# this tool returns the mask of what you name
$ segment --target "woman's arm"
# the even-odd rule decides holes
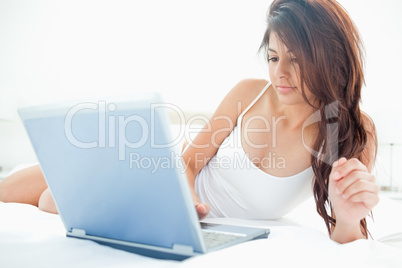
[[[368,142],[362,154],[361,161],[355,158],[350,159],[342,158],[335,162],[332,168],[329,180],[329,196],[334,213],[333,217],[336,218],[336,222],[331,231],[331,238],[340,243],[345,243],[360,239],[366,238],[363,232],[360,222],[363,219],[371,212],[373,207],[379,202],[378,192],[380,187],[376,184],[375,177],[371,172],[374,163],[377,145],[374,124],[366,117],[365,124],[368,131]]]
[[[200,220],[208,214],[210,209],[207,204],[202,204],[195,192],[194,186],[196,176],[200,171],[216,153],[226,137],[230,134],[236,124],[237,118],[241,113],[252,101],[267,83],[266,80],[247,79],[240,82],[227,94],[220,104],[217,109],[208,122],[185,150],[182,155],[183,161],[186,168],[186,173],[190,187]]]
[[[348,159],[342,157],[339,161],[335,162],[330,176],[329,189],[329,194],[336,223],[332,230],[331,237],[334,241],[341,243],[351,242],[357,239],[366,238],[361,229],[360,221],[366,217],[370,213],[372,209],[379,201],[378,194],[379,188],[375,181],[375,176],[369,172],[366,166],[356,158]]]

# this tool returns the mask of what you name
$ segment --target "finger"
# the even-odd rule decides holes
[[[344,157],[342,157],[333,163],[333,167],[341,166],[342,165],[347,162],[347,159]]]
[[[357,159],[355,158],[353,158],[348,160],[343,164],[342,165],[338,164],[338,166],[334,167],[332,171],[333,171],[332,175],[332,179],[336,181],[349,174],[351,171],[356,170],[367,172],[368,172],[367,167],[363,164]]]
[[[209,205],[208,205],[204,203],[198,203],[196,204],[195,204],[197,212],[198,215],[200,219],[202,219],[206,217],[209,213],[210,212],[210,208]]]
[[[371,193],[378,194],[379,190],[379,186],[376,184],[369,182],[365,180],[358,180],[355,182],[346,189],[345,190],[342,197],[345,199],[349,199],[352,196],[361,192],[367,192]]]
[[[205,213],[205,207],[200,203],[201,204],[196,204],[196,209],[198,213],[203,214]]]
[[[204,204],[198,203],[200,204],[196,204],[197,213],[198,212],[202,214],[205,214],[207,211],[206,205]]]
[[[371,182],[375,182],[375,178],[374,175],[365,172],[359,171],[352,171],[351,173],[339,180],[338,181],[336,185],[336,193],[339,194],[343,193],[346,189],[358,180],[362,179]],[[374,178],[374,179],[372,178],[373,176]]]
[[[330,181],[334,181],[339,179],[341,178],[339,172],[336,172],[337,168],[342,165],[346,162],[347,162],[347,160],[344,156],[333,163],[330,175],[329,177]]]
[[[354,195],[349,198],[349,201],[356,203],[357,203],[361,202],[367,209],[372,210],[373,207],[377,205],[379,201],[379,197],[378,194],[369,192],[360,192]]]

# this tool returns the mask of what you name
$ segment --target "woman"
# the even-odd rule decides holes
[[[357,30],[347,13],[335,0],[277,0],[272,3],[268,15],[268,26],[261,47],[266,49],[271,83],[259,80],[242,81],[231,90],[220,105],[210,121],[209,131],[201,132],[183,154],[183,159],[188,165],[187,173],[199,217],[204,217],[210,213],[214,216],[245,217],[256,219],[278,218],[308,197],[309,178],[313,177],[313,191],[318,212],[324,220],[332,239],[341,243],[353,241],[360,238],[367,238],[368,232],[365,218],[378,202],[379,187],[375,184],[375,178],[370,172],[376,156],[376,136],[373,122],[360,111],[359,104],[364,80],[361,41]],[[249,169],[234,167],[239,154],[242,162],[245,155],[252,162]],[[222,163],[227,157],[232,165],[225,169]],[[272,155],[283,165],[273,165]],[[271,157],[270,165],[263,165],[267,157]],[[307,121],[317,122],[305,128]],[[237,142],[237,146],[223,146]],[[239,114],[238,103],[243,107]],[[330,122],[337,127],[330,129]],[[329,214],[326,207],[330,208]]]
[[[378,202],[378,187],[375,183],[375,178],[370,172],[376,156],[376,136],[373,122],[360,111],[359,105],[364,78],[361,42],[355,26],[343,8],[334,0],[279,0],[272,3],[268,15],[268,25],[261,47],[267,54],[270,82],[263,80],[245,80],[236,85],[225,97],[208,123],[183,152],[183,160],[187,167],[187,176],[199,217],[213,216],[260,219],[277,219],[314,194],[318,213],[322,216],[332,240],[343,243],[369,237],[365,218]],[[45,210],[55,212],[55,207],[37,166],[11,176],[0,183],[0,200],[20,200],[24,196],[30,196],[30,202]],[[28,184],[22,185],[33,170],[37,176],[31,178],[32,192],[27,195]]]

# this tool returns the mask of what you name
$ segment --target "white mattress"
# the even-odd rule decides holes
[[[251,221],[232,219],[211,219],[207,221],[222,223],[251,226],[262,226],[271,228],[271,233],[268,239],[252,241],[223,250],[188,259],[181,262],[154,259],[100,245],[94,242],[65,237],[65,231],[59,216],[39,211],[36,207],[24,204],[8,203],[0,203],[0,267],[218,267],[284,267],[402,267],[402,205],[382,195],[380,203],[374,210],[375,223],[369,221],[370,228],[375,240],[359,240],[351,243],[340,245],[329,239],[322,220],[316,213],[313,199],[311,198],[281,220],[275,221]]]

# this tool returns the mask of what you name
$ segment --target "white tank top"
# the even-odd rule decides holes
[[[197,175],[195,179],[195,190],[201,202],[209,204],[212,209],[208,217],[226,217],[248,219],[272,220],[280,218],[298,205],[312,195],[312,186],[313,172],[311,167],[295,175],[287,177],[275,177],[263,171],[253,163],[244,151],[241,142],[241,122],[244,114],[248,111],[270,86],[269,82],[262,91],[242,113],[237,120],[237,124],[221,145],[217,152],[205,166],[201,170]],[[274,164],[275,158],[271,158],[271,164]]]

